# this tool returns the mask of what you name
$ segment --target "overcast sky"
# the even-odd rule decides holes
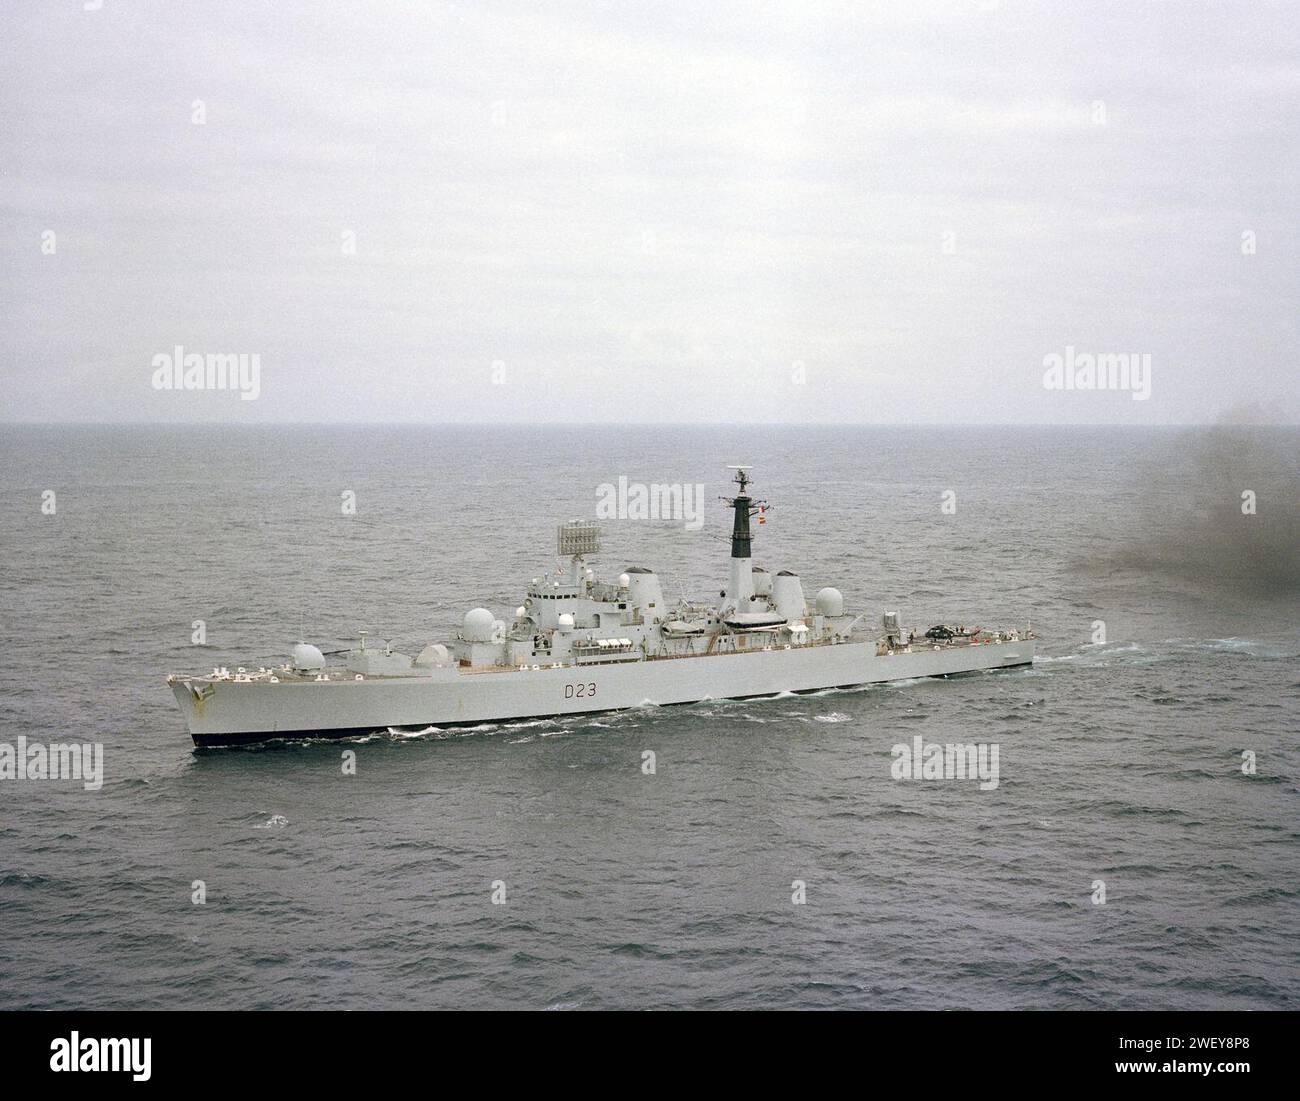
[[[1295,423],[1300,306],[1300,20],[1294,4],[976,0],[850,4],[229,3],[6,1],[0,55],[2,417],[11,420],[423,421],[1206,422],[1243,403]],[[1044,389],[1044,356],[1077,352],[1150,354],[1151,397]],[[258,354],[261,395],[154,389],[154,357],[179,345],[187,352]]]

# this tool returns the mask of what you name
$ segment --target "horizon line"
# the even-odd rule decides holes
[[[751,421],[580,421],[474,420],[452,421],[376,420],[334,420],[330,421],[286,420],[246,421],[218,420],[176,421],[172,420],[0,420],[2,427],[217,427],[240,428],[278,427],[410,427],[439,428],[477,427],[530,428],[619,428],[656,427],[694,428],[936,428],[1102,428],[1157,429],[1232,427],[1266,427],[1289,428],[1300,427],[1300,421],[1197,421],[1139,424],[1120,422],[893,421],[885,422]]]

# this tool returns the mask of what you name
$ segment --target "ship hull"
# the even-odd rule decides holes
[[[175,680],[172,688],[195,744],[203,748],[246,745],[270,740],[360,737],[380,731],[455,727],[615,711],[650,705],[686,704],[711,699],[751,699],[923,677],[936,677],[1028,665],[1034,658],[1033,638],[973,645],[922,647],[879,654],[874,640],[703,656],[517,670],[468,670],[452,667],[435,670],[433,676],[291,681]],[[190,684],[204,684],[205,699],[196,698]]]

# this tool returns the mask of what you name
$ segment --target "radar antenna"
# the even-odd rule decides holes
[[[569,583],[581,590],[585,589],[584,564],[586,558],[601,553],[600,528],[595,522],[575,520],[557,526],[557,555],[570,557]],[[563,576],[562,564],[557,570],[557,576]]]
[[[573,520],[557,526],[557,554],[562,557],[583,558],[600,554],[600,528],[595,522]]]
[[[740,487],[740,494],[744,495],[747,487],[751,480],[746,471],[751,468],[753,464],[736,464],[725,467],[728,469],[737,471],[733,479]]]

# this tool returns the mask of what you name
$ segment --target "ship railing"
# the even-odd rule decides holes
[[[774,651],[801,650],[824,646],[838,645],[863,640],[859,639],[855,640],[845,636],[832,636],[800,643],[777,643],[767,646],[757,646],[742,648],[695,650],[685,653],[653,653],[647,655],[647,660],[674,660],[709,656],[740,655]]]

